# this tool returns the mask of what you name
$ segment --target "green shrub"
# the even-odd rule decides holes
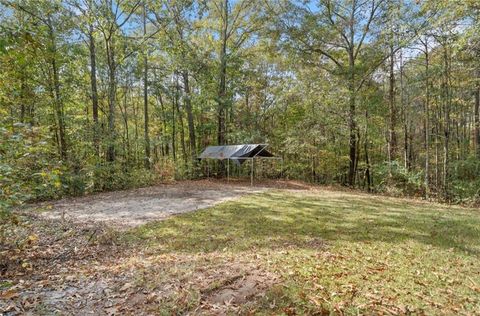
[[[2,140],[0,143],[0,197],[4,209],[19,205],[28,200],[35,199],[47,199],[57,197],[57,192],[61,185],[60,176],[61,174],[60,165],[53,154],[54,150],[45,140],[44,130],[21,124],[14,124],[14,130],[0,129],[0,136]]]
[[[452,162],[450,170],[450,175],[449,180],[450,184],[449,191],[455,202],[463,202],[476,204],[480,204],[480,160],[477,158],[472,156],[465,160]]]
[[[410,171],[396,161],[389,163],[387,162],[383,164],[374,166],[372,167],[373,187],[374,191],[397,195],[406,195],[415,196],[422,195],[424,191],[424,182],[423,184],[424,175],[422,172]]]

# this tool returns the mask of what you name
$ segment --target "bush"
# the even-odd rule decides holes
[[[120,190],[154,184],[158,177],[154,170],[147,170],[142,167],[135,166],[129,167],[124,166],[120,163],[105,163],[90,167],[92,171],[88,173],[90,177],[82,176],[84,177],[77,176],[76,180],[80,182],[75,185],[85,188],[85,193],[89,193],[99,191],[103,191]]]
[[[480,205],[480,160],[475,157],[470,157],[462,161],[456,161],[452,163],[450,171],[450,192],[455,202],[460,202]]]
[[[42,140],[44,131],[38,128],[34,128],[30,126],[21,124],[15,124],[14,130],[0,129],[0,136],[3,140],[0,144],[0,155],[2,159],[0,162],[0,198],[3,209],[10,208],[32,199],[46,199],[58,197],[56,193],[61,185],[60,176],[61,174],[60,165],[54,158],[53,149],[47,142]]]
[[[373,189],[374,191],[386,193],[394,195],[401,195],[418,196],[423,194],[424,190],[424,184],[423,182],[424,176],[423,172],[410,171],[405,168],[396,161],[374,166],[372,167],[373,185]]]

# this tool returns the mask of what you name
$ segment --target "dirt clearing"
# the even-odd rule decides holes
[[[210,207],[219,203],[235,199],[246,194],[258,193],[266,190],[266,187],[253,187],[243,184],[234,184],[216,183],[212,181],[185,181],[178,183],[160,185],[132,190],[112,192],[77,198],[65,199],[54,202],[40,204],[40,208],[47,210],[41,214],[47,219],[66,219],[84,223],[93,222],[101,222],[119,228],[128,228],[144,224],[151,221],[160,220],[173,215]]]

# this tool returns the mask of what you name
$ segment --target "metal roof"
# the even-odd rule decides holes
[[[207,147],[199,156],[198,159],[220,159],[218,160],[230,159],[234,160],[238,163],[242,163],[246,159],[256,157],[273,157],[273,155],[265,149],[269,144],[241,144],[239,145],[211,146]]]

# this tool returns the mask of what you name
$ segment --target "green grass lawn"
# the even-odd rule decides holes
[[[131,243],[140,243],[148,246],[150,252],[161,258],[172,256],[185,259],[168,269],[144,271],[141,280],[147,288],[163,282],[170,277],[181,277],[191,286],[181,298],[167,298],[162,306],[161,312],[183,311],[178,307],[183,304],[184,310],[192,310],[198,305],[205,290],[188,281],[203,272],[216,268],[221,269],[233,263],[249,264],[279,277],[256,301],[240,307],[242,312],[265,314],[356,314],[360,313],[393,314],[480,314],[480,212],[476,210],[414,201],[343,192],[323,191],[269,191],[264,193],[246,197],[208,209],[173,217],[165,221],[145,225],[129,232],[125,238]],[[213,289],[222,285],[220,280],[217,285],[209,285]]]

